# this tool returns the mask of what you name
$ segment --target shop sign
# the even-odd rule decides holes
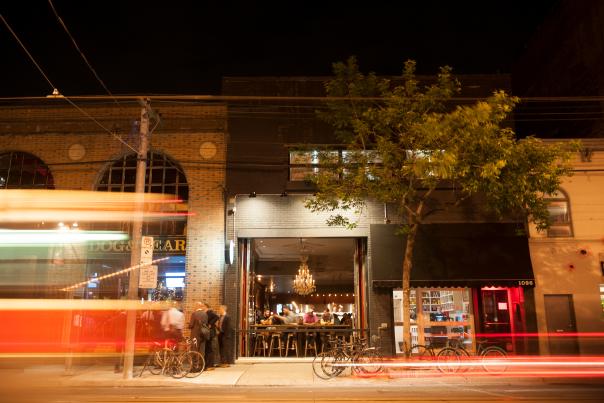
[[[535,281],[533,280],[518,280],[518,286],[535,286]]]
[[[143,288],[147,289],[152,288],[156,288],[157,284],[158,270],[158,265],[148,265],[140,267],[139,280],[139,288]]]
[[[141,242],[141,249],[140,264],[145,265],[151,265],[153,258],[154,242],[153,237],[143,236]]]
[[[186,237],[167,237],[165,238],[155,238],[153,241],[153,253],[170,254],[174,254],[181,255],[185,254],[186,248]],[[109,241],[105,242],[99,242],[91,243],[88,248],[88,252],[93,253],[127,253],[131,251],[132,245],[132,241]]]

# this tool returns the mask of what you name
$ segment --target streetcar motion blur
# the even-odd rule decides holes
[[[129,232],[129,222],[138,215],[146,225],[185,222],[189,214],[184,203],[173,196],[160,194],[108,193],[56,190],[20,190],[4,189],[0,201],[0,318],[5,325],[0,330],[0,358],[13,361],[20,358],[39,359],[44,362],[72,357],[112,360],[122,355],[126,326],[126,311],[137,310],[136,347],[139,353],[147,352],[151,344],[161,338],[160,323],[161,311],[167,309],[178,297],[171,288],[153,286],[144,290],[141,300],[125,300],[129,273],[141,265],[131,265],[129,253],[132,247]],[[173,249],[185,247],[174,242],[157,240],[161,247]],[[156,265],[169,261],[172,257],[159,255],[151,262]]]

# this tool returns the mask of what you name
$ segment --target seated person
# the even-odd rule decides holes
[[[344,314],[340,323],[342,325],[352,327],[352,315],[349,313],[344,313]]]
[[[273,324],[270,310],[266,309],[263,314],[262,318],[259,319],[258,324],[267,325]]]
[[[283,325],[295,324],[296,322],[296,317],[295,313],[290,310],[288,306],[283,306],[283,314],[281,315],[274,314],[273,317],[273,321],[276,317],[277,318],[281,320]],[[275,325],[274,320],[273,322]]]
[[[312,305],[309,306],[309,311],[305,313],[303,320],[303,323],[306,324],[312,324],[317,322],[319,320],[318,319],[314,312],[314,306]]]
[[[322,325],[326,325],[333,324],[333,318],[329,310],[330,309],[325,309],[321,318],[319,322]]]

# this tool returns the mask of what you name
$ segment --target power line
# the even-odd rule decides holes
[[[116,104],[118,103],[117,99],[113,95],[86,57],[82,50],[79,47],[73,36],[68,29],[62,18],[60,17],[53,4],[52,0],[48,0],[50,6],[52,10],[58,21],[65,31],[71,40],[74,46],[88,67],[105,90],[113,99]]]
[[[300,107],[300,103],[316,102],[320,103],[329,102],[372,101],[385,101],[391,99],[387,97],[351,97],[319,96],[260,96],[238,95],[189,95],[181,94],[163,95],[144,94],[140,95],[113,95],[117,100],[137,100],[141,98],[145,98],[157,101],[179,101],[191,103],[209,101],[220,101],[224,102],[233,101],[264,101],[287,102],[300,102],[297,104],[293,103],[286,106],[296,107]],[[548,96],[546,97],[520,97],[520,103],[545,102],[576,102],[580,103],[589,102],[604,102],[604,96]],[[0,97],[0,101],[16,101],[20,100],[25,101],[42,100],[46,97],[32,96],[25,96],[23,97]],[[112,97],[101,95],[81,95],[71,97],[72,99],[81,100],[94,100],[113,99]],[[453,102],[474,101],[485,101],[490,97],[452,97],[445,100]]]
[[[58,92],[58,91],[54,85],[38,64],[22,42],[10,26],[1,13],[0,17],[7,28],[24,51],[27,55],[50,86],[53,93]]]
[[[53,97],[65,99],[69,103],[83,114],[96,123],[97,125],[110,134],[123,144],[132,150],[132,151],[137,152],[137,150],[132,147],[113,132],[100,123],[100,122],[77,105],[70,99],[66,96],[60,94],[58,90],[50,80],[28,50],[12,28],[10,26],[1,13],[0,17],[7,28],[28,56],[33,64],[37,67],[38,70],[48,83],[50,85],[53,95]]]

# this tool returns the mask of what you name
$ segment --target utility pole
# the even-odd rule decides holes
[[[141,247],[143,216],[145,185],[145,180],[147,164],[147,157],[149,145],[149,122],[150,110],[149,99],[141,100],[142,107],[140,121],[140,144],[138,153],[135,185],[136,199],[136,213],[132,225],[131,266],[139,265],[141,260]],[[136,317],[136,310],[127,310],[126,335],[124,353],[124,358],[123,379],[132,379],[133,375],[133,369],[135,345]],[[130,271],[129,277],[128,294],[128,300],[138,300],[139,282],[139,268]]]

